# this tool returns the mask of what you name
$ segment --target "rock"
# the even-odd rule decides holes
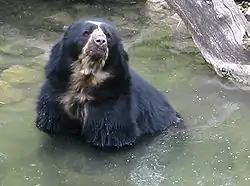
[[[67,26],[71,24],[74,20],[67,12],[59,12],[51,16],[47,17],[44,18],[44,22],[45,26],[47,26],[49,30],[57,31],[62,32],[65,25],[66,26]]]
[[[20,101],[25,98],[25,97],[21,90],[18,89],[11,86],[11,85],[4,81],[0,80],[0,105],[8,104],[11,103]]]
[[[44,66],[46,62],[47,58],[46,59],[45,55],[38,55],[40,56],[36,56],[36,57],[32,59],[33,63],[39,65],[40,66]]]
[[[44,72],[44,68],[49,59],[49,57],[50,53],[45,53],[47,54],[36,56],[36,57],[32,59],[32,66],[31,64],[32,69],[38,70],[38,71],[43,73]]]
[[[36,100],[35,101],[35,97],[31,96],[33,97],[28,97],[26,96],[25,98],[20,101],[19,102],[8,105],[3,106],[5,107],[0,107],[0,112],[4,112],[5,111],[15,113],[20,112],[18,113],[23,112],[30,112],[31,110],[35,110],[35,104],[34,104]]]
[[[40,55],[44,55],[45,51],[45,50],[41,48],[41,42],[36,43],[32,41],[27,39],[21,38],[15,40],[11,40],[6,37],[2,36],[0,36],[0,71],[1,73],[1,69],[5,69],[8,68],[13,65],[20,64],[30,65],[32,62],[32,58]],[[39,48],[35,47],[39,45]]]
[[[77,18],[86,17],[91,17],[100,16],[100,14],[105,10],[98,5],[91,5],[91,6],[87,4],[82,3],[78,3],[76,4],[75,4],[71,7],[75,10],[75,14]],[[111,10],[107,8],[108,9],[107,11]]]
[[[176,37],[176,33],[172,32],[171,28],[161,26],[157,25],[157,26],[152,25],[152,27],[148,28],[146,32],[144,32],[141,36],[141,41],[143,42],[136,43],[133,45],[137,47],[136,48],[135,50],[145,50],[145,49],[149,51],[141,52],[139,52],[143,55],[148,56],[157,56],[160,52],[164,57],[163,53],[165,53],[169,51],[176,53],[199,53],[198,49],[191,38]],[[159,50],[156,53],[155,50]],[[151,49],[152,52],[150,52]],[[139,49],[138,47],[139,44]]]
[[[140,33],[140,29],[138,29],[134,27],[131,27],[123,26],[119,28],[119,32],[120,30],[121,32],[122,37],[127,39],[128,38],[132,37],[139,34]]]
[[[21,33],[20,29],[16,28],[13,28],[12,25],[6,24],[8,23],[3,23],[2,25],[1,23],[0,31],[1,35],[0,33],[1,36],[0,37],[7,41],[9,40],[16,41],[18,39],[22,38],[22,34],[21,36],[20,31]]]
[[[14,65],[9,68],[3,71],[1,75],[1,79],[9,83],[10,84],[15,84],[30,83],[34,83],[41,79],[41,72],[40,72],[37,70],[25,67],[25,66],[18,65]]]
[[[128,22],[124,17],[120,16],[110,16],[109,19],[114,25],[118,27],[125,26],[129,23]]]
[[[150,17],[153,22],[158,25],[165,25],[165,27],[170,27],[172,30],[173,35],[176,35],[177,39],[179,37],[191,37],[191,35],[187,29],[181,18],[179,17],[177,13],[170,8],[165,0],[147,0],[146,6],[147,10],[148,17]]]
[[[4,53],[12,55],[19,56],[32,57],[43,54],[44,52],[44,50],[43,49],[32,46],[29,46],[21,41],[17,41],[19,42],[16,42],[4,45],[5,46],[0,47],[0,51],[2,51]]]
[[[175,41],[169,42],[167,47],[171,49],[173,52],[182,53],[191,53],[195,54],[200,53],[200,52],[196,46],[191,38],[188,40],[189,39],[184,40],[180,39],[179,40],[175,39],[173,40]]]
[[[13,56],[15,55],[8,54],[4,52],[0,51],[0,72],[1,74],[1,70],[4,69],[8,68],[13,65],[18,64],[29,64],[29,60],[26,59],[28,58]]]
[[[169,7],[166,1],[162,0],[147,0],[146,5],[148,15],[153,21],[158,23],[163,21],[165,22],[169,16],[173,14],[173,12]]]
[[[135,10],[132,10],[130,11],[125,15],[128,22],[134,22],[140,19],[141,18],[140,13],[141,12],[135,12]],[[139,9],[138,11],[140,11]]]

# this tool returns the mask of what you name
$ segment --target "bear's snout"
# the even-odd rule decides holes
[[[93,35],[93,40],[96,45],[103,48],[103,47],[107,47],[107,40],[105,35],[95,35],[94,37]]]
[[[83,48],[85,48],[84,53],[85,51],[85,55],[89,56],[92,60],[97,62],[101,60],[106,60],[106,58],[108,54],[108,49],[107,40],[106,36],[101,29],[95,29],[90,36],[88,41],[85,47]]]

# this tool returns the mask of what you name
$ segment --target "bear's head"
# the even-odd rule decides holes
[[[108,20],[101,18],[94,18],[90,19],[81,19],[74,22],[66,29],[62,37],[52,48],[50,58],[45,70],[47,79],[58,84],[67,83],[70,81],[76,83],[78,87],[86,85],[91,85],[96,86],[104,82],[105,80],[115,78],[124,78],[128,73],[128,56],[124,49],[121,38],[116,29]]]

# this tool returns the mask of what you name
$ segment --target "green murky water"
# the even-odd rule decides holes
[[[149,26],[149,21],[144,15],[145,10],[142,5],[138,4],[122,6],[113,4],[101,7],[96,5],[89,6],[72,4],[66,5],[58,1],[17,1],[0,1],[0,142],[0,186],[95,186],[99,185],[160,186],[193,186],[197,185],[206,186],[248,186],[250,182],[250,151],[249,118],[250,104],[248,92],[238,90],[227,82],[218,79],[202,60],[199,54],[189,47],[183,49],[183,44],[173,39],[167,31],[155,26]],[[145,78],[161,90],[168,92],[168,98],[173,106],[181,113],[185,120],[188,128],[182,136],[172,136],[163,134],[151,141],[140,144],[137,148],[113,154],[96,151],[69,141],[62,143],[52,141],[44,134],[39,132],[33,125],[34,117],[35,97],[42,81],[44,60],[48,57],[48,52],[51,46],[59,36],[62,26],[81,16],[105,16],[117,25],[123,36],[131,58],[131,65]]]

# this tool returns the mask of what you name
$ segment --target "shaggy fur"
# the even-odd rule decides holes
[[[162,94],[145,81],[128,66],[128,56],[123,47],[122,41],[113,25],[108,20],[95,18],[93,19],[81,19],[73,23],[65,32],[62,38],[52,47],[50,58],[45,68],[46,79],[40,91],[38,98],[36,112],[37,110],[36,127],[42,131],[51,135],[80,135],[84,141],[100,147],[121,147],[134,144],[139,137],[145,134],[153,134],[166,129],[170,126],[182,123],[182,119],[170,105]],[[107,40],[107,45],[99,54],[93,40],[97,33],[103,35]],[[92,57],[98,52],[98,58]]]

